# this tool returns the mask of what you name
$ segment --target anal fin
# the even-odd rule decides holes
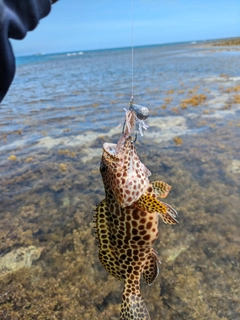
[[[152,251],[144,266],[144,270],[142,274],[144,279],[148,285],[151,285],[153,282],[157,277],[159,273],[159,263],[161,263],[158,257],[157,253],[153,248]]]

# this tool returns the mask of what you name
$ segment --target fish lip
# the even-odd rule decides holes
[[[104,143],[103,145],[103,149],[107,154],[116,158],[118,158],[114,155],[116,148],[117,144],[111,143]]]

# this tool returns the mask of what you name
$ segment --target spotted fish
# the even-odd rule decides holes
[[[160,216],[165,223],[170,224],[177,224],[177,212],[169,205],[159,200],[158,198],[165,198],[168,194],[171,188],[167,183],[160,181],[151,183],[148,178],[151,173],[140,160],[131,138],[131,134],[133,133],[136,120],[134,112],[130,110],[126,112],[126,123],[124,132],[117,144],[108,143],[104,143],[103,148],[103,153],[100,168],[105,190],[105,198],[96,206],[95,225],[99,250],[99,258],[102,264],[109,273],[118,279],[124,281],[124,288],[121,307],[120,320],[150,320],[149,314],[140,293],[140,279],[141,275],[149,285],[154,281],[159,272],[158,266],[160,262],[157,253],[152,247],[158,236],[158,217]]]

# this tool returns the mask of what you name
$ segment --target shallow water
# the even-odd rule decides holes
[[[0,239],[0,315],[4,319],[118,319],[121,301],[122,283],[108,275],[98,260],[98,252],[92,227],[94,206],[104,198],[104,192],[99,170],[102,144],[106,141],[117,142],[122,129],[115,129],[124,117],[123,108],[127,108],[131,94],[131,49],[117,49],[89,52],[73,55],[62,54],[19,58],[16,78],[7,96],[1,105],[0,184]],[[160,275],[150,288],[142,282],[142,294],[153,320],[158,319],[230,319],[235,320],[240,318],[239,290],[240,246],[239,198],[240,180],[240,74],[240,52],[225,50],[197,44],[177,44],[164,46],[143,47],[134,49],[134,86],[135,102],[149,107],[152,116],[146,121],[150,127],[143,137],[138,139],[136,146],[139,156],[152,173],[151,180],[164,180],[173,187],[166,201],[179,211],[179,226],[168,226],[160,222],[159,238],[155,245],[162,262]]]

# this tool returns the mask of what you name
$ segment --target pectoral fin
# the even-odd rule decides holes
[[[159,213],[159,214],[165,224],[177,224],[178,222],[176,218],[178,215],[175,209],[174,209],[169,205],[160,201],[157,199],[148,195],[142,195],[138,200],[136,203],[137,206],[142,209],[145,209],[150,212],[155,212]]]
[[[162,198],[166,198],[172,187],[165,182],[163,181],[156,181],[152,183],[153,188],[157,196],[157,197]]]

